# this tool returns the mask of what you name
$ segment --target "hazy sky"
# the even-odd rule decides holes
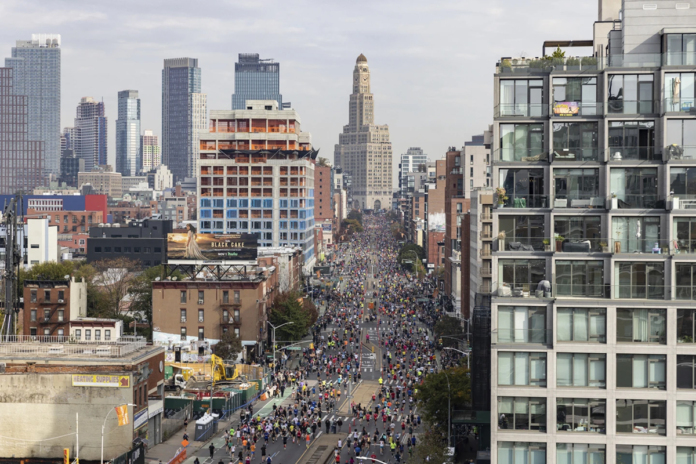
[[[238,53],[255,52],[281,62],[281,94],[301,114],[303,130],[309,131],[320,154],[332,159],[334,145],[348,117],[348,100],[351,89],[352,72],[357,56],[364,52],[370,64],[376,124],[390,124],[395,170],[401,153],[411,146],[421,146],[431,159],[440,158],[449,146],[460,146],[473,135],[481,133],[492,120],[492,84],[495,65],[501,56],[541,56],[543,40],[592,39],[592,24],[597,15],[597,0],[427,0],[363,0],[333,1],[329,0],[161,1],[1,0],[0,7],[0,57],[8,57],[16,39],[30,39],[33,32],[62,34],[62,126],[71,126],[80,97],[87,96],[105,100],[109,124],[109,161],[114,163],[117,91],[128,89],[139,90],[142,108],[142,128],[161,133],[161,72],[164,58],[197,57],[202,71],[202,91],[208,94],[208,109],[229,109],[234,86],[234,66]]]

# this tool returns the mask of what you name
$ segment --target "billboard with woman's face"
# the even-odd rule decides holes
[[[252,261],[257,260],[258,234],[199,234],[190,229],[187,233],[168,233],[167,243],[168,247],[167,252],[168,261],[181,260],[204,261]]]

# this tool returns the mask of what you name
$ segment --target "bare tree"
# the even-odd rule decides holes
[[[96,272],[93,279],[93,283],[99,292],[102,293],[107,301],[106,316],[113,317],[119,317],[127,307],[127,303],[123,300],[128,293],[135,278],[135,272],[139,270],[140,266],[140,262],[123,257],[118,258],[101,260],[93,263]]]

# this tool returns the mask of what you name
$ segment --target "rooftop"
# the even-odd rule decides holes
[[[0,358],[4,361],[34,361],[38,362],[65,361],[91,362],[97,361],[102,364],[113,363],[134,362],[163,348],[147,345],[145,337],[124,336],[115,341],[106,341],[92,342],[78,341],[65,336],[19,336],[4,336],[0,342]]]

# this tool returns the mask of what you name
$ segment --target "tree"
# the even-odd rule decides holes
[[[294,322],[284,326],[276,331],[276,340],[293,341],[299,340],[306,334],[311,322],[313,316],[309,310],[305,309],[305,304],[301,294],[296,291],[280,293],[276,298],[270,312],[269,318],[271,323],[276,327],[287,322]]]
[[[323,157],[320,157],[317,159],[316,166],[323,167],[330,167],[330,165],[327,158]]]
[[[21,287],[23,287],[24,280],[66,280],[66,274],[70,278],[75,268],[74,262],[70,261],[58,262],[53,261],[35,264],[29,270],[25,271],[20,268],[19,277]]]
[[[406,270],[420,272],[419,269],[423,268],[422,261],[425,257],[425,253],[422,247],[411,243],[404,245],[398,253],[397,260]],[[403,261],[411,261],[410,263],[402,262]]]
[[[560,46],[558,46],[551,56],[553,58],[565,58],[565,52],[561,50]]]
[[[442,336],[453,337],[464,341],[464,333],[459,320],[454,317],[448,316],[443,316],[435,325],[433,331],[436,339],[438,339]],[[442,341],[444,347],[457,347],[460,343],[450,338],[443,338]]]
[[[139,275],[133,279],[127,293],[131,297],[130,311],[137,312],[143,315],[145,320],[149,325],[149,330],[142,335],[147,336],[148,340],[152,340],[152,325],[153,321],[152,310],[153,287],[152,282],[158,278],[163,276],[163,266],[159,265],[145,270]],[[176,271],[171,275],[181,279],[185,278],[182,273]]]
[[[92,281],[100,293],[104,296],[106,304],[106,308],[100,308],[103,313],[98,315],[115,318],[120,316],[125,307],[124,300],[135,277],[135,273],[140,267],[139,262],[128,258],[120,257],[121,258],[107,259],[94,262],[93,266],[96,272]]]
[[[421,435],[420,440],[416,444],[414,451],[413,460],[408,460],[409,464],[424,464],[443,463],[448,462],[446,454],[446,448],[447,444],[445,438],[447,436],[437,432],[437,431],[430,430],[425,432],[425,434]]]
[[[341,224],[342,229],[346,231],[349,235],[355,232],[359,233],[364,231],[363,227],[359,221],[355,219],[344,219]]]
[[[464,367],[456,367],[447,369],[436,374],[430,374],[426,376],[422,384],[418,387],[415,398],[418,402],[419,409],[422,413],[424,419],[442,434],[447,435],[448,413],[448,405],[453,411],[464,409],[470,402],[471,395],[469,370]]]
[[[240,339],[233,331],[228,331],[223,334],[219,342],[213,346],[213,353],[224,360],[232,360],[236,359],[238,354],[242,351],[242,344]]]
[[[349,214],[348,212],[347,219],[350,220],[356,220],[361,226],[363,223],[363,215],[360,211],[354,210],[352,210]]]

